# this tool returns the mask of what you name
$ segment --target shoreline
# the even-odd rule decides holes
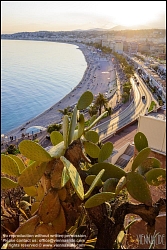
[[[72,43],[67,44],[75,45],[80,49],[84,56],[87,66],[80,82],[67,94],[59,101],[43,112],[30,120],[15,128],[3,135],[8,137],[12,136],[16,138],[20,138],[22,133],[25,133],[26,129],[32,126],[41,126],[46,127],[53,123],[57,123],[61,122],[62,114],[57,110],[66,108],[68,106],[73,107],[77,102],[79,98],[86,90],[90,90],[93,94],[93,95],[97,95],[99,92],[104,93],[108,90],[109,86],[113,80],[110,83],[109,79],[111,78],[115,78],[115,75],[112,76],[113,68],[110,61],[96,53],[93,53],[93,46],[92,48],[84,44]],[[110,73],[110,77],[106,77],[109,75],[107,73]],[[102,82],[98,82],[100,79]],[[100,69],[98,68],[100,64]],[[24,128],[24,130],[20,129]],[[101,74],[105,73],[107,74]]]

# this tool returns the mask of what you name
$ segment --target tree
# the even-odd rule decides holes
[[[39,239],[43,239],[46,235],[60,235],[61,240],[69,238],[73,240],[73,248],[70,242],[66,241],[67,247],[75,249],[80,246],[79,241],[85,246],[100,249],[110,249],[117,248],[117,239],[118,235],[124,228],[124,222],[126,214],[138,214],[147,224],[148,233],[154,234],[155,219],[158,215],[160,210],[165,207],[166,199],[159,199],[158,203],[153,203],[149,185],[157,186],[165,183],[166,174],[166,170],[161,168],[161,162],[154,158],[149,158],[150,150],[147,139],[143,133],[139,132],[135,135],[134,142],[137,151],[137,155],[134,159],[130,171],[126,172],[117,166],[110,163],[105,162],[113,151],[113,145],[110,141],[103,144],[99,141],[99,134],[91,128],[107,113],[105,112],[99,117],[88,127],[84,127],[84,118],[80,111],[90,105],[93,97],[88,90],[79,99],[78,103],[74,108],[72,117],[70,123],[67,115],[63,119],[63,135],[59,132],[51,134],[51,141],[55,143],[52,148],[47,151],[35,142],[27,140],[23,140],[19,145],[20,153],[30,160],[27,165],[6,155],[1,155],[2,169],[2,174],[8,174],[11,178],[2,176],[1,181],[1,186],[2,190],[12,190],[22,186],[25,193],[30,197],[27,203],[20,198],[15,205],[20,211],[17,217],[17,229],[11,229],[7,231],[13,235],[21,236],[26,234],[30,235],[28,239],[31,243],[38,233]],[[136,200],[141,204],[132,204],[128,199],[129,194]],[[51,248],[55,248],[55,240],[57,245],[59,240],[52,237]],[[9,243],[4,247],[11,248],[11,243],[8,237]],[[8,229],[9,222],[4,229]],[[9,207],[11,202],[7,202]],[[1,218],[5,217],[5,212]],[[45,240],[50,240],[48,236]],[[93,157],[93,164],[91,160]]]
[[[99,115],[101,115],[102,109],[102,107],[104,107],[108,104],[108,100],[103,94],[99,93],[97,97],[96,96],[95,104],[99,109]]]
[[[58,110],[61,114],[66,115],[71,115],[71,110],[70,112],[71,108],[72,107],[67,106],[69,107],[64,108],[63,110],[61,109]]]
[[[50,134],[54,131],[60,131],[62,128],[62,124],[53,124],[49,125],[49,127],[47,128],[47,132]]]
[[[89,109],[88,107],[88,112],[91,117],[94,115],[96,115],[98,111],[98,109],[96,105],[90,105]]]

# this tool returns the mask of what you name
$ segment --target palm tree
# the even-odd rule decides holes
[[[97,106],[93,105],[90,105],[88,109],[88,112],[91,117],[92,117],[92,116],[97,114],[98,110]]]
[[[60,109],[58,110],[61,114],[65,115],[69,115],[70,117],[71,113],[70,109],[71,109],[69,106],[63,109],[64,110]]]
[[[101,115],[102,107],[106,107],[107,103],[108,105],[108,100],[103,94],[99,93],[97,97],[96,96],[95,104],[99,109],[99,115]]]

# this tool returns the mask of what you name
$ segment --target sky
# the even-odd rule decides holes
[[[134,25],[144,25],[145,27],[156,28],[162,28],[166,29],[166,1],[1,1],[1,34],[7,34],[28,31],[26,32],[41,31],[68,31],[80,29],[86,30],[96,28],[110,29],[115,26],[120,25],[131,27]]]

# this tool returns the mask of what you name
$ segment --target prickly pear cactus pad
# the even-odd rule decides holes
[[[56,219],[60,211],[61,206],[59,198],[57,191],[53,190],[49,190],[49,191],[44,197],[39,207],[38,215],[39,215],[41,220],[45,223],[47,223],[51,222]]]
[[[106,111],[103,113],[96,119],[90,124],[91,125],[87,127],[83,130],[86,132],[88,131],[93,127],[94,127],[96,123],[100,121],[103,117],[104,116],[109,112],[107,111]]]
[[[153,168],[160,168],[161,166],[161,162],[157,159],[153,157],[148,157],[145,161],[141,163],[139,167],[137,168],[137,172],[141,174],[142,175],[143,175],[147,172]]]
[[[103,168],[98,174],[92,183],[89,189],[85,195],[84,194],[84,198],[88,198],[95,187],[95,185],[96,187],[98,182],[99,184],[99,181],[104,173],[105,171]]]
[[[52,133],[50,135],[52,145],[54,145],[54,146],[61,142],[62,140],[63,142],[63,135],[58,131],[52,131]]]
[[[84,200],[84,190],[82,181],[80,176],[78,172],[71,162],[70,162],[63,156],[61,156],[60,159],[63,163],[66,168],[72,184],[75,191],[81,200]]]
[[[29,140],[24,140],[20,142],[19,147],[19,151],[25,156],[29,159],[36,161],[45,162],[47,162],[51,160],[52,159],[49,153],[41,146],[37,143]]]
[[[89,185],[91,185],[94,180],[96,177],[96,175],[88,175],[85,180],[85,184],[86,183]],[[101,179],[96,183],[96,187],[97,186],[101,187],[103,185],[103,181],[102,183]]]
[[[49,151],[48,151],[50,155],[54,158],[60,158],[60,156],[64,155],[65,151],[64,141],[63,141],[58,144],[49,149]]]
[[[85,136],[86,140],[90,141],[94,143],[97,143],[99,141],[99,137],[98,133],[92,130],[89,131],[84,133],[84,138]]]
[[[119,181],[117,185],[115,190],[115,194],[118,195],[121,190],[126,186],[126,181],[127,181],[125,176],[123,176]]]
[[[64,166],[61,160],[59,158],[54,165],[54,168],[52,170],[50,175],[51,179],[51,186],[54,188],[60,189],[61,187],[61,181],[62,173]]]
[[[135,158],[132,164],[132,171],[133,171],[140,165],[141,165],[144,160],[146,160],[146,159],[149,155],[151,151],[151,149],[149,148],[145,148],[141,150]]]
[[[109,192],[101,192],[103,193],[99,193],[92,196],[85,202],[85,208],[89,208],[94,207],[100,205],[105,202],[111,200],[113,198],[115,198],[115,193]]]
[[[166,170],[161,168],[156,168],[149,170],[145,175],[146,181],[147,181],[149,185],[158,186],[165,183],[166,179]]]
[[[32,163],[31,165],[24,169],[20,176],[18,178],[18,182],[20,186],[25,187],[30,187],[35,185],[40,179],[44,173],[47,166],[46,162],[42,163],[36,162]]]
[[[23,161],[18,157],[16,155],[8,154],[8,156],[15,160],[18,166],[20,174],[25,168],[25,166]]]
[[[69,128],[69,120],[68,115],[64,115],[63,118],[63,136],[65,150],[68,146],[68,142]]]
[[[146,137],[142,132],[138,132],[135,136],[134,138],[134,142],[135,146],[138,151],[139,152],[143,149],[147,147],[148,147],[148,142]]]
[[[1,157],[1,170],[2,172],[11,176],[17,176],[15,177],[19,176],[20,172],[19,174],[19,168],[17,163],[14,159],[9,156],[5,155],[2,154]]]
[[[100,148],[95,144],[89,141],[84,141],[83,143],[85,151],[90,157],[94,158],[98,158],[100,152]]]
[[[100,150],[99,156],[98,157],[98,161],[99,163],[104,161],[105,160],[110,156],[111,156],[113,149],[113,144],[110,142],[106,142],[102,147]]]
[[[66,220],[63,208],[61,207],[63,206],[61,206],[59,214],[56,218],[56,219],[52,221],[53,229],[54,227],[55,232],[60,234],[64,232],[66,228]]]
[[[16,188],[18,185],[18,183],[13,181],[13,180],[10,179],[6,177],[1,177],[1,189],[7,189]]]
[[[149,187],[143,176],[142,176],[136,172],[128,172],[126,175],[126,181],[127,179],[126,186],[128,191],[131,196],[138,201],[143,203],[148,206],[151,206],[152,204],[152,199]]]
[[[96,175],[103,169],[105,169],[105,171],[101,179],[103,180],[101,181],[105,181],[109,178],[115,178],[119,179],[126,174],[125,171],[118,167],[114,165],[109,163],[104,162],[102,163],[98,163],[93,165],[88,171],[88,173],[92,175]]]
[[[119,179],[115,178],[110,178],[106,180],[103,185],[103,192],[111,192],[115,193],[115,190],[118,183]]]
[[[77,108],[76,105],[73,111],[73,115],[72,115],[69,129],[68,142],[68,146],[72,141],[73,137],[77,122]]]
[[[32,187],[25,187],[23,188],[26,194],[30,196],[36,196],[37,194],[37,188],[34,186],[30,186]]]
[[[88,91],[87,91],[83,93],[79,99],[77,105],[77,109],[80,110],[87,108],[92,102],[93,100],[93,96],[92,92]]]
[[[78,138],[79,138],[83,135],[84,131],[84,125],[85,127],[84,122],[85,124],[84,115],[82,114],[79,115],[78,126]]]
[[[34,234],[35,229],[38,224],[40,223],[40,219],[38,215],[36,215],[32,217],[23,224],[16,230],[14,234],[17,235],[21,235],[19,234],[25,235],[30,234],[30,235]]]
[[[67,168],[64,166],[62,173],[61,182],[61,187],[64,187],[66,183],[70,180],[70,178],[67,171]]]

